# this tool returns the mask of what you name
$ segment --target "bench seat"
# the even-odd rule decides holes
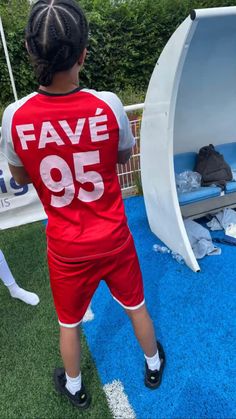
[[[236,182],[234,181],[229,181],[231,182],[227,182],[225,189],[225,193],[227,194],[231,193],[236,192]]]
[[[215,147],[216,151],[220,152],[224,157],[225,161],[230,165],[231,169],[236,171],[236,141],[232,143],[223,144],[216,146]],[[231,181],[226,183],[225,193],[227,194],[231,193],[236,192],[236,183],[235,181]]]
[[[185,205],[207,199],[219,196],[221,195],[221,188],[217,187],[200,187],[200,188],[190,192],[178,193],[178,197],[180,205]]]
[[[201,187],[193,191],[189,192],[178,193],[179,202],[181,206],[211,198],[216,197],[221,195],[221,187],[214,187],[210,186],[208,187]],[[196,161],[197,153],[193,152],[188,152],[184,153],[178,154],[174,156],[174,163],[175,173],[179,174],[185,171],[193,171],[194,166]]]

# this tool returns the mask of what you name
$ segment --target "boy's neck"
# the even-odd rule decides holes
[[[79,77],[77,72],[73,71],[69,71],[56,73],[53,78],[53,83],[49,86],[39,86],[39,89],[46,92],[56,94],[65,94],[70,92],[74,90],[78,87],[79,87]]]

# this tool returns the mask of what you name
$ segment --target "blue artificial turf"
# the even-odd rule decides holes
[[[200,261],[201,273],[194,273],[184,265],[180,265],[167,254],[154,253],[152,245],[159,242],[149,229],[142,197],[135,197],[124,200],[130,228],[134,237],[144,279],[146,302],[155,325],[156,332],[166,351],[167,363],[161,387],[155,391],[147,390],[143,384],[143,372],[144,368],[143,355],[132,332],[131,326],[122,308],[112,299],[105,284],[101,283],[92,301],[92,309],[96,316],[92,322],[84,324],[84,329],[91,352],[99,372],[103,384],[110,383],[114,380],[120,380],[138,419],[203,419],[236,419],[236,364],[235,360],[236,348],[236,302],[235,298],[236,284],[236,246],[219,245],[222,249],[222,256],[206,257]]]

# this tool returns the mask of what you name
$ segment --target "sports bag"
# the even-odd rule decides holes
[[[231,169],[224,159],[223,155],[216,151],[213,145],[211,143],[209,146],[205,146],[200,149],[197,157],[195,166],[194,170],[202,175],[201,184],[203,186],[209,186],[213,184],[220,186],[223,190],[227,181],[231,181],[233,177]]]

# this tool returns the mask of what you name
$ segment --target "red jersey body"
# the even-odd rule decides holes
[[[125,214],[116,168],[118,150],[124,150],[130,148],[134,145],[134,139],[130,129],[129,122],[122,105],[117,96],[109,92],[99,92],[85,89],[77,90],[66,95],[48,95],[42,92],[35,93],[9,106],[5,111],[2,124],[2,149],[8,160],[12,165],[25,167],[36,189],[48,217],[47,235],[49,251],[63,261],[76,261],[93,259],[119,252],[126,243],[130,235]]]

